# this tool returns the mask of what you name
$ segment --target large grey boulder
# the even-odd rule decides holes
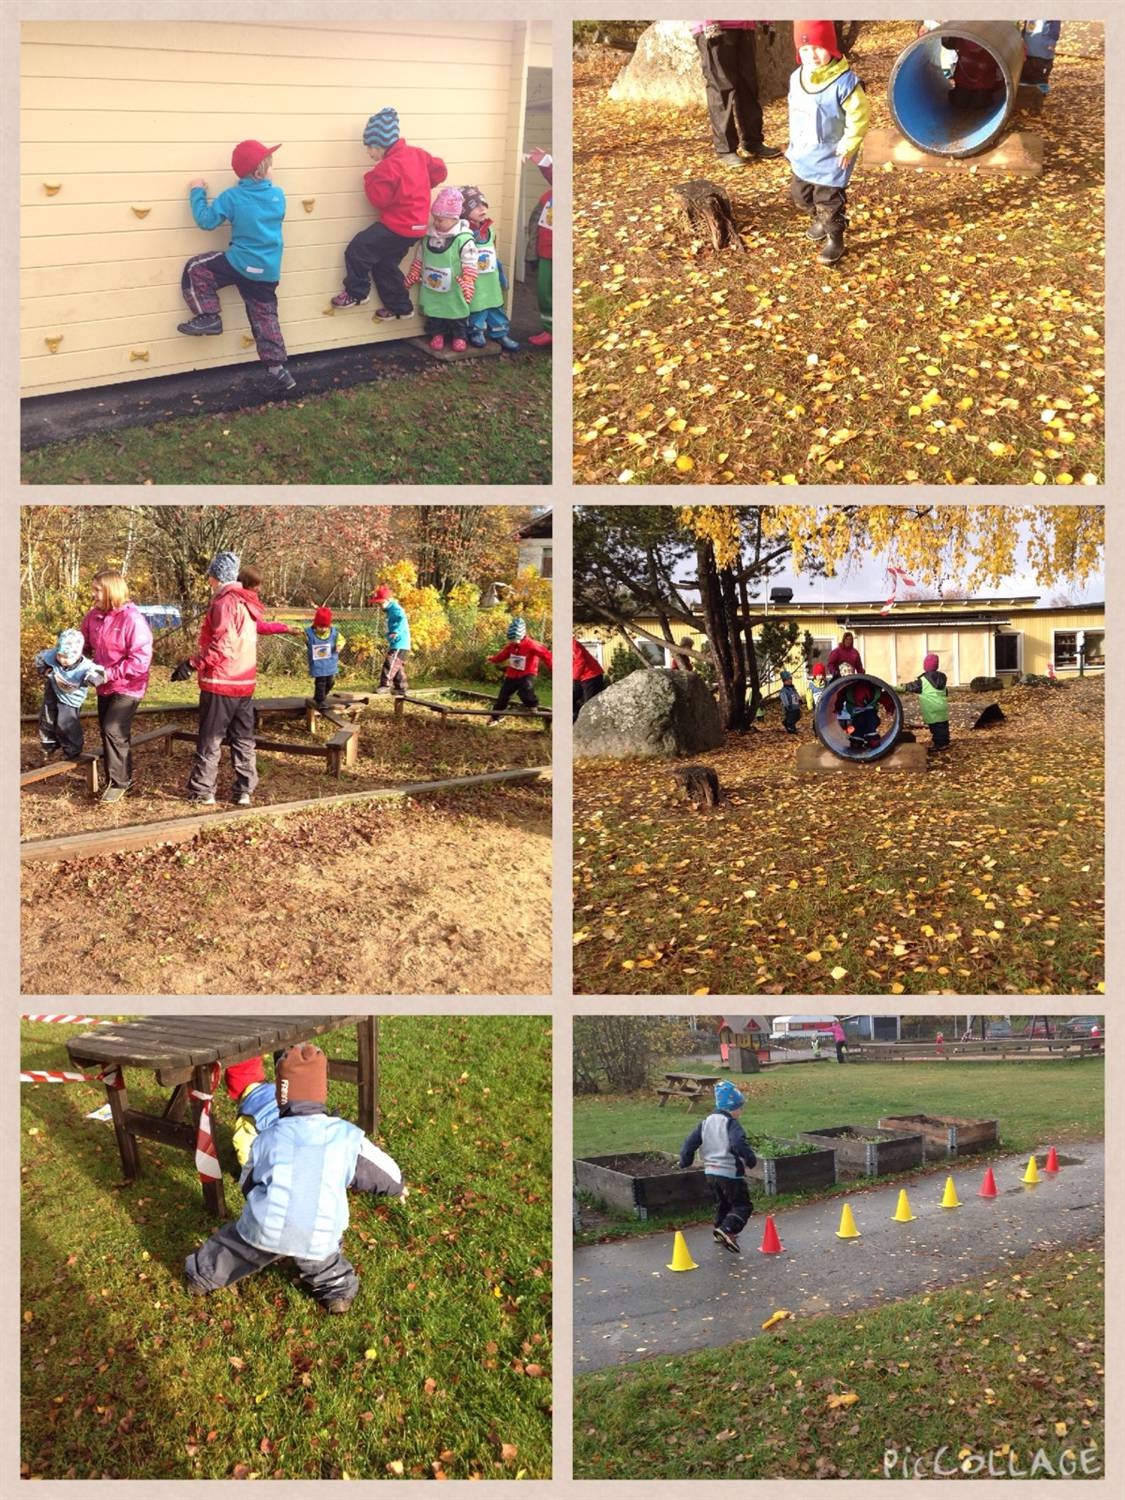
[[[641,36],[632,57],[610,88],[609,98],[616,102],[661,104],[668,108],[682,109],[705,105],[705,91],[698,46],[687,21],[667,20],[652,23]],[[792,23],[778,21],[776,39],[771,47],[763,36],[756,38],[756,56],[760,99],[765,102],[784,96],[788,88],[788,79],[796,64],[792,46]]]
[[[575,759],[666,757],[688,756],[723,745],[724,735],[718,707],[703,678],[696,673],[663,669],[641,669],[607,688],[583,706],[573,729],[573,751]]]

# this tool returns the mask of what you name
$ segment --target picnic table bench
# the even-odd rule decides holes
[[[139,1137],[179,1148],[194,1156],[204,1102],[195,1095],[212,1095],[215,1070],[304,1042],[333,1030],[354,1024],[357,1038],[357,1061],[329,1059],[328,1078],[354,1084],[359,1093],[358,1124],[371,1137],[377,1129],[377,1018],[370,1016],[200,1016],[153,1016],[122,1023],[107,1022],[67,1042],[67,1054],[76,1066],[106,1071],[130,1068],[153,1073],[159,1086],[172,1089],[161,1115],[130,1108],[122,1071],[119,1086],[112,1075],[106,1079],[106,1094],[126,1181],[134,1181],[140,1174]],[[201,1179],[204,1205],[219,1217],[226,1213],[222,1179]]]
[[[663,1108],[669,1099],[687,1101],[690,1107],[697,1100],[705,1096],[705,1090],[717,1081],[713,1075],[702,1075],[680,1072],[668,1072],[664,1074],[666,1085],[656,1087],[656,1091],[660,1097],[658,1106]]]

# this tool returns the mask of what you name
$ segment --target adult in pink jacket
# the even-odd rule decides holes
[[[846,1050],[846,1033],[838,1018],[833,1024],[833,1040],[835,1044],[837,1059],[837,1063],[844,1063]]]
[[[830,653],[827,664],[827,672],[829,681],[841,675],[841,666],[848,666],[853,674],[862,675],[864,671],[861,657],[854,645],[853,634],[849,631],[844,633],[839,645]]]
[[[185,680],[196,672],[200,691],[200,701],[196,753],[187,787],[188,799],[199,804],[214,805],[222,746],[229,744],[234,775],[232,799],[237,806],[249,806],[257,781],[254,709],[252,701],[256,682],[258,628],[266,615],[257,594],[238,583],[239,559],[233,552],[219,551],[209,565],[208,580],[214,597],[202,623],[197,654],[176,667],[173,680]]]
[[[150,626],[140,610],[128,599],[128,587],[123,576],[115,570],[105,570],[94,576],[92,591],[94,605],[84,618],[81,627],[89,657],[106,671],[106,681],[97,687],[97,708],[102,740],[107,787],[101,800],[112,804],[125,796],[132,783],[131,727],[138,704],[145,695],[151,665],[153,640]]]

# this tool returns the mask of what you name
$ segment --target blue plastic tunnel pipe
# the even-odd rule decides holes
[[[897,742],[903,727],[903,707],[897,692],[879,678],[864,674],[838,678],[829,683],[819,698],[813,719],[814,732],[825,747],[841,758],[863,762],[876,761],[889,752]],[[860,750],[839,721],[838,714],[844,693],[862,684],[872,687],[875,702],[879,709],[879,742]]]
[[[905,48],[892,67],[888,91],[891,114],[904,136],[918,148],[932,155],[961,158],[981,153],[996,142],[1014,110],[1025,54],[1023,39],[1017,24],[1011,21],[950,21],[918,37]],[[1003,97],[987,104],[956,106],[950,102],[951,84],[942,69],[941,55],[945,41],[955,51],[958,37],[976,44],[992,55],[1003,81]]]

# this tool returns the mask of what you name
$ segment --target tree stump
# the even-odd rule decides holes
[[[681,800],[690,801],[698,809],[717,806],[720,799],[720,790],[718,777],[713,768],[699,765],[690,765],[674,771],[672,780],[675,795]]]
[[[694,237],[708,236],[717,252],[729,247],[745,254],[745,248],[734,220],[730,199],[723,189],[707,179],[694,179],[672,189],[672,198],[675,204],[684,214]]]

